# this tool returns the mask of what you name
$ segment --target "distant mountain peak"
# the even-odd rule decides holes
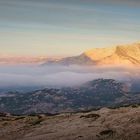
[[[114,51],[115,53],[115,49],[117,48],[113,47],[110,47],[106,48],[94,48],[83,53],[94,61],[97,61],[102,59],[108,56],[110,56]]]
[[[85,52],[78,56],[64,58],[56,62],[57,61],[51,63],[53,64],[68,65],[100,65],[98,66],[107,65],[115,66],[118,65],[131,66],[136,65],[140,65],[140,42],[139,42],[128,45],[119,45],[114,47],[98,48],[94,48]]]
[[[94,61],[96,61],[96,64],[99,65],[139,65],[140,63],[140,43],[133,43],[135,44],[125,45],[119,45],[115,47],[102,48],[98,49],[94,49],[90,51],[84,53],[89,57]]]

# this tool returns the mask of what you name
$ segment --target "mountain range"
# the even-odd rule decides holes
[[[42,113],[51,113],[70,112],[82,110],[88,110],[93,108],[97,108],[108,107],[108,106],[113,107],[124,105],[135,104],[140,103],[140,92],[132,92],[130,88],[125,83],[121,83],[112,79],[98,79],[91,81],[84,84],[80,86],[63,88],[47,88],[34,91],[30,92],[20,93],[22,92],[13,92],[1,93],[0,96],[0,112],[8,112],[14,114],[23,114]]]
[[[135,44],[125,45],[120,45],[113,47],[99,48],[95,48],[85,52],[78,56],[62,58],[63,59],[52,61],[48,61],[44,64],[49,64],[66,65],[112,65],[126,65],[131,66],[135,65],[140,65],[140,43],[133,43]]]
[[[45,62],[49,60],[48,59],[47,57],[36,57],[24,56],[26,57],[22,56],[12,56],[0,55],[0,64],[40,64]]]
[[[0,64],[32,64],[51,65],[100,65],[98,66],[107,65],[127,65],[131,66],[135,65],[140,65],[140,42],[126,45],[119,45],[111,47],[99,48],[95,48],[86,51],[77,56],[67,57],[63,58],[57,57],[50,58],[52,57],[42,57],[18,56],[13,56],[1,55],[0,58]]]

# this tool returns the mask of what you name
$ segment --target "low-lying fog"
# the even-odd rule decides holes
[[[138,68],[132,68],[112,67],[100,67],[94,66],[90,67],[80,66],[45,66],[25,65],[15,65],[13,66],[0,66],[0,89],[7,89],[11,89],[15,88],[19,89],[25,87],[29,89],[33,87],[39,88],[52,86],[51,87],[55,86],[59,87],[60,86],[74,86],[82,84],[88,81],[90,81],[99,78],[106,78],[115,79],[121,81],[125,81],[129,82],[133,80],[139,81],[140,77],[140,69]]]

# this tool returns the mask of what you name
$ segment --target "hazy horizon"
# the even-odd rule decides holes
[[[139,52],[139,44],[133,46],[135,50],[130,47],[130,49],[122,49],[123,53],[116,54],[110,50],[104,50],[96,52],[91,52],[81,55],[84,52],[93,48],[109,47],[118,45],[131,44],[140,41],[140,20],[139,16],[140,10],[140,1],[136,0],[116,0],[118,1],[110,0],[34,0],[0,0],[0,72],[1,78],[0,83],[0,87],[21,86],[27,86],[29,85],[34,86],[59,85],[63,86],[79,84],[97,78],[113,78],[118,80],[123,77],[125,79],[131,77],[129,74],[129,68],[118,72],[114,67],[119,64],[137,64],[133,67],[140,63]],[[53,61],[46,61],[47,57],[58,57],[76,56],[80,55],[80,57],[69,58],[59,63],[59,62],[53,59],[48,59],[49,60],[53,60],[62,66],[49,66],[51,65],[41,66],[39,64],[48,64]],[[92,65],[92,70],[86,65],[92,61],[94,64],[97,60],[101,62],[101,66],[105,64],[112,64],[112,68],[108,69],[102,69],[102,73],[99,73],[96,65]],[[128,56],[122,55],[127,52]],[[38,65],[25,65],[28,64],[36,64]],[[139,73],[135,71],[138,76],[139,78]],[[64,63],[69,66],[63,66]],[[73,66],[73,64],[77,64],[77,66]],[[111,61],[109,60],[111,55]],[[18,65],[20,64],[26,64],[24,65]]]

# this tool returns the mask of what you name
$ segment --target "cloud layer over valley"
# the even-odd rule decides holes
[[[139,81],[140,77],[140,72],[139,68],[134,68],[114,67],[100,67],[94,66],[90,67],[74,66],[49,66],[21,65],[16,65],[14,66],[0,66],[0,89],[12,88],[27,87],[35,87],[39,88],[53,86],[61,87],[66,86],[76,86],[85,83],[85,82],[100,78],[115,79],[121,81],[131,83],[129,82],[135,81]]]

